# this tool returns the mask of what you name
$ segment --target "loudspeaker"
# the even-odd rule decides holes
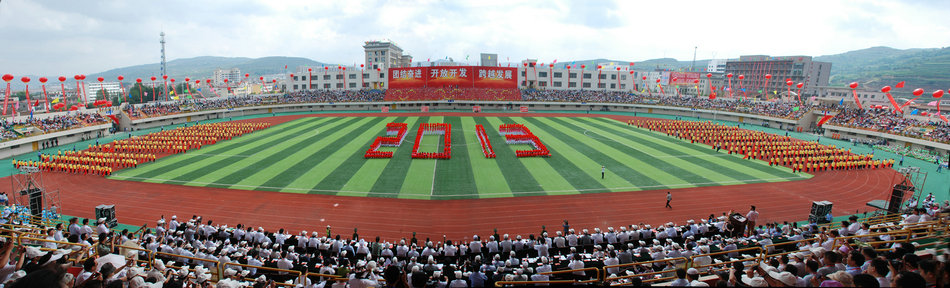
[[[103,205],[105,204],[96,206],[95,210],[96,220],[101,218],[105,218],[106,220],[105,222],[107,226],[111,228],[117,226],[117,221],[115,215],[115,209],[114,205]]]
[[[812,204],[811,210],[808,218],[809,222],[820,223],[824,223],[828,222],[825,216],[832,211],[833,203],[828,201],[814,201]]]
[[[909,193],[913,194],[915,190],[914,186],[899,184],[895,185],[888,203],[887,211],[890,213],[899,213],[905,194],[909,192]]]
[[[29,195],[29,208],[32,215],[34,216],[43,217],[43,205],[42,192],[38,190],[36,191],[32,191]]]

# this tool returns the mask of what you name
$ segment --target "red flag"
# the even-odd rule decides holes
[[[903,88],[905,84],[905,81],[902,81],[898,83],[894,86],[897,88]]]
[[[821,126],[826,122],[834,117],[834,115],[825,115],[817,122],[817,126]]]
[[[36,100],[33,106],[34,106],[34,107],[39,105],[39,101],[37,100]]]

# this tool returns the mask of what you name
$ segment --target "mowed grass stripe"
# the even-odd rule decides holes
[[[310,131],[301,134],[297,137],[270,147],[266,150],[259,153],[258,156],[252,159],[244,159],[232,164],[233,169],[227,174],[209,174],[218,178],[212,181],[204,181],[212,178],[199,179],[199,182],[210,182],[212,187],[229,187],[233,186],[242,187],[251,187],[260,186],[259,182],[248,185],[235,185],[254,174],[258,173],[271,167],[287,160],[289,156],[311,147],[320,147],[321,144],[325,144],[346,137],[355,127],[356,123],[367,122],[360,118],[359,122],[354,122],[353,125],[342,125],[338,127],[327,127],[323,133],[317,133]]]
[[[639,171],[646,176],[655,180],[669,187],[696,187],[692,183],[707,181],[697,175],[688,172],[670,163],[666,162],[641,151],[622,145],[603,145],[602,152],[606,154],[611,155],[617,160],[631,167],[638,167]],[[687,177],[679,177],[684,174]]]
[[[470,158],[476,156],[483,156],[481,153],[477,154],[470,154],[467,146],[478,146],[478,140],[471,137],[475,135],[467,133],[467,131],[475,131],[474,126],[463,126],[460,117],[445,117],[444,122],[452,126],[452,154],[450,159],[440,161],[436,168],[436,174],[433,194],[435,199],[459,199],[470,198],[478,193],[475,183],[476,181],[471,164]],[[490,181],[492,179],[482,179]]]
[[[673,141],[679,141],[676,146],[667,146],[688,154],[720,155],[713,162],[706,158],[695,157],[691,158],[698,163],[714,163],[728,169],[723,171],[732,171],[746,175],[744,179],[751,179],[755,178],[760,179],[793,178],[802,176],[791,173],[790,169],[782,167],[769,167],[766,162],[743,159],[740,157],[725,155],[712,149],[704,149],[709,147],[704,144],[689,143],[680,139],[676,139],[659,132],[651,131],[634,127],[628,128],[625,124],[617,122],[614,120],[601,118],[595,119],[588,118],[587,120],[601,122],[605,126],[600,126],[616,132],[631,135],[640,135],[648,139],[663,140],[669,139]],[[725,166],[726,163],[734,165]],[[760,181],[747,181],[750,182],[762,182]],[[783,181],[781,180],[769,180],[772,181]]]
[[[313,125],[325,122],[329,119],[309,118],[306,118],[292,121],[260,131],[229,140],[219,142],[201,149],[201,154],[207,154],[209,155],[180,154],[164,158],[155,162],[140,166],[134,169],[123,169],[122,172],[126,171],[130,172],[119,174],[124,176],[146,178],[153,178],[162,174],[178,169],[185,169],[190,165],[195,165],[200,162],[208,161],[204,159],[215,159],[209,154],[216,154],[235,155],[234,150],[242,148],[249,148],[246,144],[262,139],[276,137],[281,137],[289,133],[302,129],[308,125]]]
[[[170,179],[164,182],[170,184],[193,182],[204,183],[195,185],[205,185],[213,182],[222,176],[240,168],[234,164],[249,158],[230,157],[221,159],[216,161],[202,161],[193,165],[168,173],[170,176],[159,176],[159,178]],[[256,157],[261,156],[256,154],[268,150],[281,143],[300,137],[300,133],[304,133],[325,125],[346,124],[341,121],[329,121],[322,124],[313,125],[309,125],[290,131],[281,137],[272,138],[246,143],[244,148],[240,149],[238,153],[252,154]],[[176,176],[175,173],[183,173]]]
[[[399,193],[403,184],[406,179],[406,175],[412,162],[411,153],[418,127],[422,123],[428,123],[430,117],[413,117],[411,122],[407,123],[407,135],[403,142],[396,150],[393,155],[389,160],[379,159],[368,159],[367,161],[375,162],[388,161],[381,175],[374,181],[370,181],[370,179],[365,179],[367,183],[374,183],[370,191],[384,193],[379,195],[385,197],[396,197]]]
[[[486,159],[486,161],[495,161],[510,191],[514,196],[518,196],[517,192],[535,192],[544,190],[537,181],[530,173],[524,164],[516,156],[514,152],[505,141],[504,137],[499,134],[497,125],[492,124],[488,119],[497,119],[493,117],[472,117],[474,123],[483,125],[489,140],[493,145],[496,155],[496,159]],[[496,178],[497,181],[503,178]],[[538,195],[544,195],[539,193]]]
[[[370,143],[360,146],[369,139],[369,141],[375,140],[375,136],[385,126],[386,120],[391,120],[395,117],[351,117],[367,120],[360,128],[349,129],[350,133],[348,137],[343,137],[338,141],[344,141],[332,147],[324,147],[319,153],[308,158],[312,159],[311,165],[305,166],[304,171],[300,174],[306,177],[299,177],[288,185],[289,189],[283,189],[280,191],[291,192],[333,194],[338,191],[315,191],[313,187],[322,181],[329,174],[339,167],[340,164],[355,151],[360,151],[364,152],[368,148]],[[341,150],[342,145],[347,147]],[[360,157],[362,160],[362,153]]]
[[[670,157],[668,161],[674,161],[678,160],[691,165],[686,167],[691,171],[700,172],[717,182],[728,181],[749,182],[747,181],[757,182],[762,178],[744,173],[731,168],[731,167],[707,159],[702,157]],[[649,135],[645,135],[638,138],[644,141],[637,142],[663,153],[670,155],[677,156],[690,155],[696,153],[704,155],[709,155],[709,151],[689,151],[692,149],[685,149],[684,142],[672,137],[652,137]],[[594,128],[593,132],[599,136],[607,135],[617,135],[618,132],[615,126],[603,123],[593,122],[589,120],[580,122],[585,126],[577,126],[586,129]],[[697,169],[704,169],[709,170],[708,173]],[[609,137],[616,139],[614,136]]]
[[[327,157],[331,162],[324,162],[327,164],[337,163],[335,169],[326,168],[330,172],[323,179],[312,187],[315,191],[325,191],[329,194],[338,194],[341,192],[334,192],[342,189],[347,182],[354,180],[353,176],[359,171],[364,164],[368,162],[364,157],[365,150],[375,141],[375,135],[378,135],[378,129],[385,129],[386,124],[394,121],[397,117],[375,117],[372,125],[364,126],[356,130],[363,132],[358,135],[353,134],[354,137],[346,144],[337,148],[338,150],[331,157]],[[395,122],[404,121],[406,117],[401,117]]]
[[[561,157],[548,157],[544,158],[536,157],[531,158],[543,159],[549,165],[565,180],[569,182],[577,192],[586,191],[602,191],[606,190],[606,186],[599,179],[595,179],[590,171],[595,170],[599,172],[600,165],[588,160],[588,165],[583,165],[586,170],[578,166],[577,163],[584,163],[583,156],[571,147],[558,140],[544,131],[538,131],[535,135],[542,139],[546,139],[551,138],[550,141],[553,145],[544,144],[551,150],[552,155],[556,154]],[[526,124],[526,118],[518,118],[504,117],[503,120],[512,123],[519,123]],[[530,131],[534,131],[530,125],[526,125]],[[588,171],[586,174],[578,171]],[[534,147],[529,145],[530,149]],[[545,140],[541,140],[543,144]]]
[[[285,187],[298,178],[306,176],[302,173],[309,167],[320,161],[318,157],[320,150],[333,146],[337,141],[341,141],[351,133],[353,127],[343,127],[338,132],[343,133],[338,137],[328,137],[312,143],[294,154],[289,156],[274,169],[265,169],[241,181],[237,184],[258,185],[265,187]],[[271,188],[273,190],[279,190],[281,189]]]
[[[513,119],[493,117],[488,119],[491,124],[492,129],[487,133],[490,137],[498,137],[492,139],[495,143],[502,143],[496,146],[497,159],[510,159],[521,164],[529,174],[527,177],[531,177],[536,181],[538,186],[529,190],[513,191],[516,196],[521,195],[525,196],[538,195],[580,194],[576,188],[556,171],[547,160],[551,158],[535,157],[530,157],[518,158],[514,152],[518,149],[526,149],[506,144],[505,138],[498,131],[498,127],[502,124],[516,124]],[[509,186],[513,186],[512,181],[515,183],[525,181],[526,178],[515,177],[506,178],[509,182]],[[499,150],[504,151],[505,156],[501,153],[497,153]]]
[[[399,190],[392,190],[384,191],[373,189],[380,179],[394,173],[399,174],[399,172],[388,169],[390,165],[399,161],[395,158],[402,153],[408,154],[411,153],[412,143],[408,135],[418,120],[418,117],[399,117],[392,121],[394,123],[407,123],[407,133],[406,140],[398,147],[390,147],[390,151],[394,151],[393,158],[385,159],[366,159],[362,167],[349,180],[341,189],[343,191],[336,195],[351,196],[395,197]],[[385,127],[379,129],[374,139],[378,136],[387,137],[385,133]],[[403,177],[398,184],[401,185]],[[369,195],[370,190],[373,194]],[[367,145],[366,149],[370,148]]]
[[[661,145],[654,143],[640,137],[636,139],[628,139],[611,134],[593,126],[587,125],[582,122],[576,122],[571,125],[579,132],[586,130],[598,137],[608,137],[617,142],[617,147],[622,150],[626,150],[656,159],[649,165],[667,165],[664,167],[657,167],[669,172],[677,177],[685,180],[689,183],[706,183],[712,185],[719,185],[710,182],[718,182],[724,180],[733,180],[732,178],[718,173],[710,169],[695,165],[684,159],[675,157],[658,157],[656,156],[679,155],[674,151],[666,148]],[[597,137],[591,137],[592,140]]]
[[[430,195],[433,193],[433,183],[435,175],[436,166],[440,160],[434,159],[412,159],[404,182],[398,194],[398,198],[415,199],[431,199]],[[440,142],[442,137],[437,135],[422,136],[420,147],[420,151],[435,151],[434,145]],[[437,117],[431,117],[427,123],[441,123],[445,117],[439,116]],[[414,140],[416,134],[412,134]]]
[[[608,191],[614,191],[611,187],[622,187],[626,190],[635,185],[611,172],[601,179],[601,168],[605,163],[593,160],[590,156],[599,154],[603,158],[608,157],[601,152],[591,149],[587,151],[578,150],[579,141],[573,137],[565,135],[559,132],[560,129],[545,123],[534,117],[513,118],[527,126],[552,152],[552,158],[562,159],[572,166],[573,173],[569,170],[565,172],[574,177],[578,177],[578,183],[592,182],[597,184],[592,186],[579,186],[572,181],[575,187],[582,193],[594,193]]]
[[[655,179],[639,171],[643,166],[634,166],[640,169],[636,169],[616,159],[616,155],[606,154],[610,145],[597,140],[591,139],[567,126],[567,119],[559,118],[542,118],[533,121],[537,125],[545,127],[544,131],[551,131],[552,138],[563,139],[574,149],[593,160],[598,164],[606,167],[606,179],[624,179],[624,183],[617,183],[607,186],[610,188],[622,188],[620,189],[611,189],[614,191],[627,191],[642,190],[641,186],[646,186],[650,189],[667,189],[659,179]],[[600,166],[596,166],[587,170],[594,172],[596,177],[599,177]],[[543,144],[548,142],[544,140],[549,138],[542,138]],[[637,186],[634,188],[629,188],[632,186]]]
[[[501,170],[497,159],[493,159],[485,158],[480,145],[475,129],[476,124],[473,117],[463,117],[460,119],[466,134],[466,139],[473,139],[465,141],[472,143],[465,147],[468,152],[469,160],[471,166],[475,184],[480,198],[510,197],[513,196],[509,187],[507,181],[499,181],[505,178]],[[504,143],[490,142],[494,148],[498,150],[497,145],[507,145]],[[492,133],[491,127],[484,127],[487,135]]]

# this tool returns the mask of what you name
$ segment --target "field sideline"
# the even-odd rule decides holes
[[[111,179],[211,187],[303,193],[421,199],[454,199],[590,193],[666,189],[799,180],[811,177],[807,174],[794,174],[785,167],[771,167],[761,161],[744,160],[734,155],[718,153],[704,145],[690,143],[661,134],[628,126],[621,122],[605,118],[567,117],[475,117],[441,116],[416,117],[393,114],[388,117],[305,117],[185,154],[176,155],[115,174]],[[413,140],[419,123],[452,123],[453,148],[451,160],[409,159]],[[550,158],[515,158],[514,149],[525,149],[506,144],[496,128],[503,123],[525,124],[553,152]],[[385,136],[385,123],[400,122],[409,124],[409,134],[403,144],[395,150],[393,159],[364,159],[363,154],[376,136]],[[484,124],[497,154],[497,159],[484,159],[474,132],[475,124]],[[422,142],[422,151],[435,151],[442,139],[427,135]],[[600,165],[608,167],[605,179],[600,179]]]

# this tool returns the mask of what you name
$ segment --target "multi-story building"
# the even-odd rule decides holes
[[[819,92],[818,87],[828,86],[830,75],[831,63],[825,62],[812,61],[812,56],[791,56],[773,57],[765,55],[745,55],[736,60],[727,61],[724,73],[733,75],[731,80],[733,95],[740,94],[740,87],[745,88],[746,95],[750,96],[787,91],[786,81],[790,80],[795,84],[803,82],[802,97],[818,96]],[[772,78],[767,80],[764,76],[771,74]],[[743,80],[738,79],[740,75],[745,76]],[[793,86],[793,91],[798,89]],[[729,79],[726,79],[728,85]]]
[[[480,66],[488,66],[493,67],[498,66],[498,58],[497,54],[487,53],[481,53],[480,56]]]
[[[230,69],[216,69],[213,73],[213,77],[215,86],[224,86],[224,79],[227,79],[230,85],[235,85],[243,79],[240,69],[236,68],[232,68]]]
[[[816,100],[828,104],[836,104],[841,103],[842,98],[844,104],[849,106],[856,105],[854,99],[854,93],[848,86],[819,86]],[[861,102],[862,106],[866,108],[869,105],[881,105],[890,106],[889,101],[883,92],[871,90],[858,89],[856,90],[858,98]]]
[[[398,46],[394,43],[390,41],[366,41],[363,46],[365,55],[365,67],[373,69],[379,69],[386,70],[390,68],[410,67],[413,58],[407,54],[403,55],[403,49]]]
[[[730,60],[726,59],[710,59],[707,65],[706,72],[715,73],[722,73],[726,68],[726,63]],[[736,60],[731,60],[734,61]]]
[[[388,79],[386,76],[388,69],[357,67],[299,67],[290,75],[283,79],[279,79],[276,81],[283,83],[282,89],[289,92],[308,90],[336,90],[343,89],[350,90],[373,89],[386,89]]]
[[[89,82],[85,84],[87,93],[87,100],[90,102],[97,100],[100,93],[99,91],[104,90],[108,97],[117,97],[121,96],[120,86],[119,82]]]

